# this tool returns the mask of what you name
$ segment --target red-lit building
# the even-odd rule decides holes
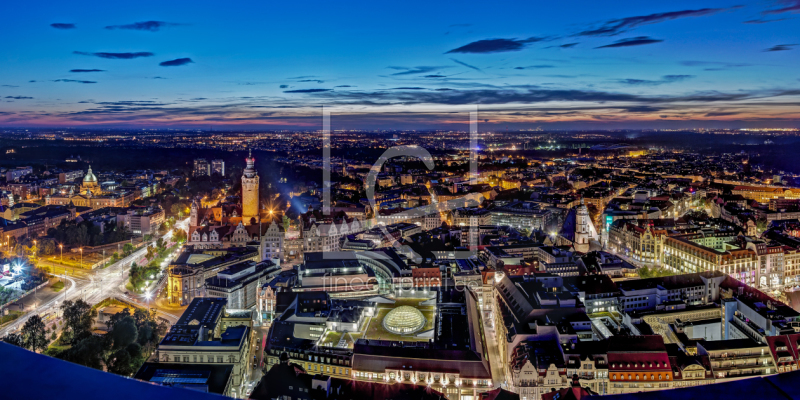
[[[414,287],[437,287],[441,286],[441,273],[439,267],[434,267],[432,268],[416,268],[412,270],[412,276]]]
[[[797,370],[800,360],[800,351],[798,348],[800,345],[800,334],[788,334],[790,335],[766,336],[767,342],[776,366],[779,373]]]
[[[613,394],[660,390],[672,388],[673,373],[667,351],[662,336],[657,335],[626,337],[616,336],[610,337],[607,356],[609,365],[609,394]]]

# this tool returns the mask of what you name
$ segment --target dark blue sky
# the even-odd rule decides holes
[[[800,116],[799,24],[800,0],[749,2],[695,0],[662,2],[623,1],[507,2],[225,2],[195,1],[145,2],[12,2],[4,5],[0,52],[0,126],[192,127],[199,126],[318,129],[321,125],[321,106],[338,107],[333,128],[465,128],[468,117],[462,112],[479,106],[482,130],[546,127],[558,128],[733,127],[797,127]]]

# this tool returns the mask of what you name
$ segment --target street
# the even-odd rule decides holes
[[[179,315],[157,308],[154,301],[149,305],[145,296],[137,296],[126,293],[125,283],[127,282],[131,264],[139,261],[147,254],[146,245],[106,268],[89,271],[83,270],[76,274],[60,275],[66,278],[65,288],[60,292],[51,292],[39,300],[38,294],[27,296],[21,300],[25,303],[27,313],[0,330],[0,337],[17,330],[23,325],[31,315],[41,315],[49,311],[58,312],[60,304],[65,300],[74,300],[82,299],[88,303],[94,305],[109,297],[116,297],[135,304],[145,308],[156,308],[157,315],[172,323],[177,322]],[[181,229],[188,222],[188,218],[176,224],[176,229]],[[166,241],[172,236],[172,230],[163,236]],[[71,272],[68,268],[66,272]]]
[[[490,364],[493,388],[502,387],[506,382],[503,364],[504,357],[501,357],[497,343],[496,333],[494,329],[489,329],[485,323],[484,328],[486,339],[486,343],[487,349],[486,354]]]

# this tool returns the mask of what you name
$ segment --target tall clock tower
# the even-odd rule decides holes
[[[253,219],[257,220],[259,216],[259,178],[254,166],[255,160],[252,156],[252,152],[251,151],[246,161],[246,168],[244,171],[242,178],[242,221],[245,225],[249,225]]]

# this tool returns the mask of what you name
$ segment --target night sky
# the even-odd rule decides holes
[[[800,0],[748,2],[726,1],[568,1],[554,2],[429,2],[273,2],[267,1],[5,2],[0,30],[0,127],[68,127],[321,129],[321,107],[335,107],[333,129],[465,129],[470,118],[464,112],[479,107],[481,130],[540,128],[572,129],[732,127],[800,127]]]

